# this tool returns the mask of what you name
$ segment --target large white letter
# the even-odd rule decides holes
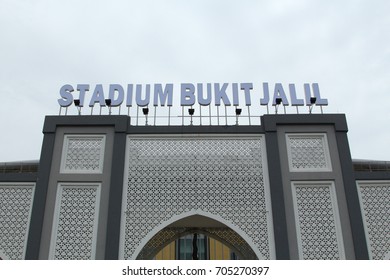
[[[282,100],[283,105],[289,105],[289,103],[284,90],[281,83],[276,83],[275,85],[273,101],[273,105],[276,105],[276,98],[281,98]]]
[[[118,84],[110,84],[109,89],[109,99],[111,99],[111,106],[114,107],[120,106],[123,102],[124,94],[124,90],[122,86]],[[115,100],[115,92],[119,93],[118,94],[118,96]]]
[[[104,95],[103,88],[101,84],[97,84],[94,91],[89,104],[89,107],[93,107],[95,103],[99,103],[101,107],[104,107],[105,105],[105,100]],[[80,102],[81,104],[81,101]]]
[[[133,89],[133,84],[128,84],[127,89],[127,93],[126,106],[128,107],[132,107],[132,103]]]
[[[230,100],[229,99],[226,93],[226,88],[227,90],[228,83],[224,83],[220,89],[219,83],[215,83],[214,85],[215,97],[215,104],[216,106],[220,106],[222,100],[225,106],[231,106]]]
[[[241,89],[244,90],[245,96],[245,98],[246,106],[250,106],[251,104],[250,90],[254,89],[253,88],[253,84],[251,83],[241,83]]]
[[[60,94],[62,98],[63,99],[58,99],[58,102],[61,107],[67,107],[71,105],[73,101],[73,97],[72,93],[74,90],[74,89],[71,85],[67,84],[65,85],[63,85],[60,90]]]
[[[79,90],[79,95],[80,105],[78,106],[83,107],[84,105],[84,103],[86,91],[90,90],[89,89],[89,84],[78,84],[77,87],[78,92]]]
[[[211,83],[207,83],[207,88],[206,92],[207,92],[206,98],[203,97],[203,85],[202,83],[198,83],[197,85],[198,95],[198,103],[202,106],[208,106],[211,104],[211,100],[212,96],[211,97],[212,91],[211,87],[212,87]]]
[[[304,100],[302,99],[298,99],[296,95],[296,91],[295,86],[294,84],[289,84],[289,89],[291,100],[291,105],[294,106],[303,106],[304,104]]]
[[[195,104],[195,94],[194,96],[195,91],[195,87],[193,84],[189,83],[184,83],[182,84],[181,85],[181,106],[191,106]]]
[[[318,83],[313,83],[312,86],[313,91],[314,95],[316,98],[316,105],[322,105],[327,106],[328,104],[328,100],[326,99],[322,99],[320,95],[319,87]]]
[[[136,104],[141,107],[144,107],[149,105],[150,97],[150,84],[147,84],[146,87],[145,93],[145,97],[146,98],[142,99],[142,85],[138,84],[136,86]]]
[[[165,88],[163,91],[162,84],[155,84],[154,87],[154,100],[153,104],[154,106],[158,106],[158,99],[160,99],[160,105],[164,107],[167,100],[168,98],[168,102],[167,106],[172,106],[173,92],[173,84],[166,84]]]
[[[268,105],[269,101],[269,88],[268,83],[263,83],[263,92],[264,98],[261,98],[260,100],[260,104],[263,105]]]

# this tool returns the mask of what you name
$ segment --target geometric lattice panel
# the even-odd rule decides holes
[[[121,256],[125,259],[137,259],[136,251],[145,237],[160,225],[175,216],[192,211],[200,211],[214,215],[226,221],[228,227],[237,227],[241,230],[251,239],[250,246],[257,249],[261,254],[260,258],[270,259],[274,257],[273,248],[272,215],[269,196],[264,143],[264,138],[260,136],[254,137],[195,136],[187,137],[164,136],[159,137],[132,137],[128,138],[127,179],[124,188],[124,193],[121,246],[122,250]]]
[[[103,168],[104,152],[105,140],[105,136],[93,135],[66,135],[64,141],[64,145],[62,157],[62,162],[61,171],[64,173],[101,173]]]
[[[0,251],[4,254],[3,258],[14,260],[19,260],[24,259],[31,214],[33,200],[34,188],[35,184],[17,183],[0,183]]]
[[[303,183],[295,182],[293,185],[293,196],[297,234],[299,255],[301,259],[310,260],[325,260],[344,259],[344,251],[340,224],[338,214],[337,204],[334,189],[332,183]]]
[[[56,212],[54,218],[52,239],[51,242],[51,259],[80,260],[95,259],[97,227],[99,207],[100,191],[100,186],[97,184],[87,184],[81,183],[79,184],[62,184],[59,186],[56,204]]]
[[[382,182],[358,182],[358,190],[362,214],[370,259],[379,260],[389,258],[390,250],[390,182]]]
[[[287,142],[289,161],[290,171],[331,171],[331,166],[328,146],[326,138],[326,134],[287,134]]]

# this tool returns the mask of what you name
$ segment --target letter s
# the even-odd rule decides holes
[[[62,86],[60,90],[60,94],[62,98],[63,99],[58,99],[58,102],[61,107],[67,107],[71,105],[73,101],[73,97],[72,93],[74,90],[74,89],[71,85],[67,84],[63,86]]]

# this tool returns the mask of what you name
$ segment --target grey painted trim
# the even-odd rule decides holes
[[[45,122],[43,130],[44,133],[55,133],[57,126],[108,126],[115,125],[115,132],[125,132],[129,134],[182,134],[205,133],[218,133],[230,134],[228,133],[237,134],[256,133],[263,132],[263,126],[185,126],[130,126],[130,117],[125,115],[121,115],[117,116],[48,116],[45,118]]]
[[[356,180],[352,162],[348,140],[346,132],[336,132],[336,139],[339,152],[341,166],[346,198],[347,198],[347,204],[351,227],[354,247],[355,252],[355,256],[357,260],[368,260],[369,258],[363,222],[356,184]]]
[[[256,126],[209,126],[211,125],[200,126],[130,126],[130,117],[125,115],[109,116],[46,116],[43,132],[55,132],[57,126],[108,126],[115,125],[115,132],[126,132],[130,134],[169,134],[173,133],[178,134],[207,133],[225,133],[223,134],[238,133],[242,134],[251,133],[261,133],[267,131],[275,131],[278,124],[290,125],[288,124],[317,124],[330,124],[335,126],[336,131],[348,131],[345,115],[341,114],[287,114],[283,115],[265,115],[261,116],[261,123],[264,125]]]
[[[36,260],[39,258],[39,254],[42,230],[45,210],[46,198],[48,187],[50,175],[52,160],[54,146],[55,140],[55,133],[45,133],[42,148],[40,160],[40,164],[37,176],[35,192],[31,216],[30,225],[27,243],[26,253],[25,260]]]
[[[121,222],[122,199],[124,174],[124,169],[126,154],[125,149],[126,151],[127,134],[122,132],[114,133],[114,145],[113,150],[111,172],[109,201],[107,223],[106,244],[105,259],[113,260],[118,259],[119,255],[120,234]]]
[[[272,208],[275,245],[275,249],[276,259],[286,260],[290,258],[287,224],[285,210],[282,176],[277,133],[276,132],[266,132],[265,135],[268,166],[270,187]]]
[[[45,133],[49,133],[47,132],[54,133],[56,130],[57,126],[110,126],[115,125],[115,132],[126,132],[129,126],[130,122],[130,117],[126,116],[118,115],[120,116],[46,116],[43,131]]]
[[[36,182],[37,180],[37,173],[0,173],[0,182]]]
[[[358,180],[390,180],[390,172],[382,171],[369,172],[361,171],[356,171],[354,172],[355,176],[355,179]]]
[[[318,125],[322,125],[326,124],[330,125],[334,125],[335,131],[346,132],[348,131],[348,127],[346,121],[345,115],[343,114],[290,114],[283,115],[265,115],[261,117],[261,122],[264,126],[264,131],[276,131],[279,124],[288,125],[311,125],[309,124]]]
[[[130,126],[128,130],[128,134],[246,134],[263,133],[263,126]]]

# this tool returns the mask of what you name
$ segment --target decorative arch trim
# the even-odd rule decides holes
[[[263,260],[265,259],[259,250],[255,245],[252,240],[246,233],[236,226],[228,221],[216,215],[200,210],[190,210],[192,211],[185,212],[181,214],[173,216],[168,220],[158,225],[143,238],[130,259],[135,260],[141,251],[148,242],[159,232],[170,225],[179,220],[193,216],[198,215],[210,218],[215,220],[225,225],[229,228],[235,232],[242,238],[243,238],[254,252],[259,260]]]
[[[243,260],[257,260],[257,258],[251,247],[235,232],[229,228],[220,228],[218,231],[218,228],[181,228],[165,228],[157,233],[154,237],[151,238],[141,251],[137,257],[137,259],[148,260],[152,259],[159,251],[167,245],[176,240],[184,236],[195,233],[202,234],[217,240],[232,250]],[[228,239],[224,239],[222,236],[218,235],[220,233],[222,235],[232,233],[237,236],[245,242],[249,246],[246,248],[239,248],[232,242]],[[158,240],[160,236],[162,240],[158,247],[154,247],[155,241],[159,241]],[[164,238],[164,235],[171,235],[167,237],[169,238]]]

